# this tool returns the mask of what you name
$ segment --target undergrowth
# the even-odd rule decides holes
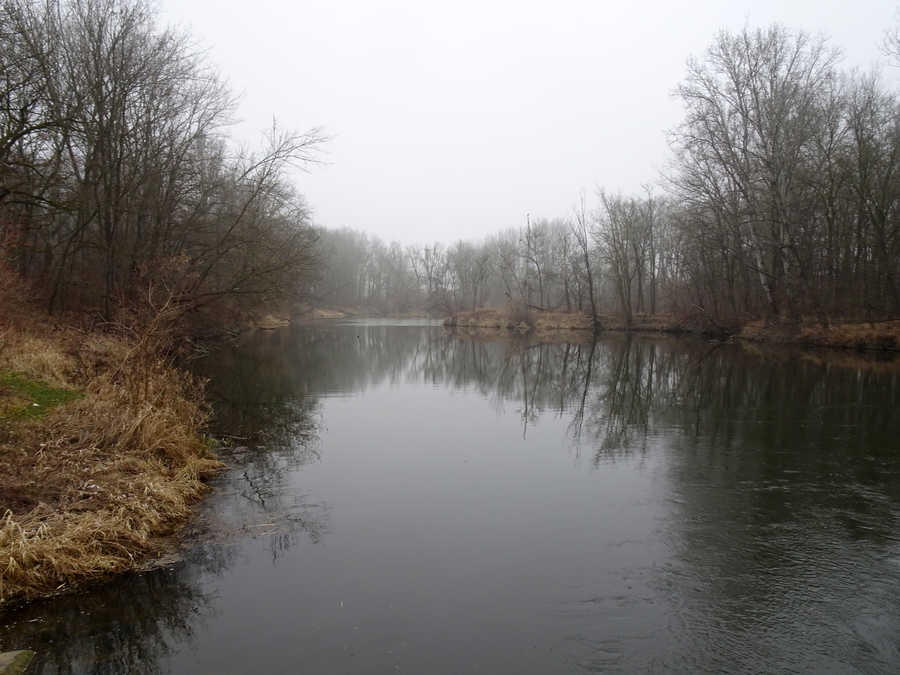
[[[167,539],[186,522],[192,505],[206,490],[204,481],[221,467],[201,433],[207,418],[201,383],[172,366],[161,347],[166,343],[157,321],[129,331],[86,332],[19,313],[14,321],[5,321],[0,311],[0,459],[4,468],[0,475],[0,604],[69,590],[89,580],[139,567],[167,545]]]

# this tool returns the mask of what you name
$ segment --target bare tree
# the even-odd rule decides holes
[[[838,53],[824,41],[774,25],[769,29],[720,34],[702,61],[690,61],[687,78],[678,90],[686,109],[686,118],[673,137],[682,173],[676,180],[679,197],[692,206],[710,205],[712,222],[736,234],[741,247],[748,249],[749,259],[743,261],[755,268],[771,314],[777,317],[784,308],[794,313],[793,301],[797,272],[789,255],[800,222],[809,215],[810,192],[805,181],[805,163],[810,154],[822,116],[820,93],[836,76]]]
[[[119,306],[144,300],[149,287],[166,293],[184,311],[224,300],[239,304],[246,298],[273,300],[293,294],[308,282],[315,264],[308,210],[286,179],[288,165],[310,163],[324,138],[317,130],[295,135],[273,129],[263,156],[230,152],[225,133],[234,101],[220,77],[202,59],[185,34],[157,27],[154,7],[144,0],[4,0],[0,8],[0,225],[7,240],[15,228],[18,269],[43,287],[51,310],[65,305],[97,310],[109,319]]]
[[[597,329],[598,315],[593,267],[591,261],[591,226],[586,208],[584,195],[581,195],[575,211],[575,220],[572,226],[572,231],[579,254],[582,270],[587,283],[587,291],[591,315],[595,329]]]

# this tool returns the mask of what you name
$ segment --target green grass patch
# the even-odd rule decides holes
[[[41,417],[56,407],[77,399],[82,396],[82,392],[66,389],[54,388],[39,380],[32,379],[21,373],[13,372],[0,372],[0,419],[32,419]]]

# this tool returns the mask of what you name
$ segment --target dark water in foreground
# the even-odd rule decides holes
[[[882,673],[900,672],[900,380],[896,366],[857,367],[782,353],[752,353],[736,345],[616,336],[591,345],[539,346],[456,338],[433,326],[366,324],[291,329],[265,335],[208,360],[221,430],[239,438],[228,460],[232,467],[202,507],[181,562],[161,571],[121,579],[88,593],[37,604],[0,617],[0,647],[38,650],[36,673],[506,673],[772,671]]]

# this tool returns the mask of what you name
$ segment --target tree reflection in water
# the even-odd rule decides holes
[[[327,506],[284,490],[286,473],[319,458],[318,429],[320,424],[318,399],[292,387],[298,382],[283,371],[283,362],[270,358],[278,351],[225,349],[211,357],[219,371],[210,385],[222,435],[241,444],[220,449],[229,469],[214,481],[215,496],[202,506],[186,532],[183,559],[171,565],[141,574],[129,574],[71,595],[41,601],[0,613],[0,649],[34,648],[37,653],[29,674],[122,673],[149,674],[167,671],[165,659],[191,641],[196,625],[215,612],[215,599],[202,580],[219,575],[234,564],[240,538],[266,538],[274,561],[303,536],[317,542],[327,530]],[[204,375],[214,375],[208,363]]]
[[[319,453],[315,431],[320,421],[319,397],[350,394],[389,382],[423,382],[442,387],[473,390],[490,399],[500,412],[513,403],[521,414],[524,429],[543,411],[570,417],[572,439],[592,448],[598,461],[604,454],[640,450],[653,427],[677,428],[690,436],[734,436],[741,418],[766,405],[776,417],[776,425],[758,428],[773,440],[799,429],[791,421],[802,418],[822,422],[819,433],[825,435],[835,430],[838,419],[821,411],[852,395],[862,402],[897,397],[896,391],[885,388],[897,375],[886,377],[877,364],[859,368],[843,368],[786,350],[755,350],[696,339],[678,339],[611,334],[596,342],[551,344],[494,335],[450,333],[439,327],[364,325],[304,327],[256,335],[250,343],[220,352],[205,368],[216,405],[218,427],[246,446],[264,445],[266,460],[274,448],[287,448],[293,462],[315,461]],[[861,405],[840,407],[841,425],[867,424],[866,414],[884,415],[885,407]]]
[[[182,565],[139,575],[128,575],[73,595],[37,602],[6,614],[0,621],[0,648],[35,648],[38,653],[28,673],[134,673],[142,675],[160,672],[160,663],[172,652],[191,639],[196,622],[213,611],[213,598],[203,591],[195,576],[203,570],[194,565]],[[230,548],[221,546],[204,549],[200,557],[208,561],[214,570],[230,565]]]
[[[220,350],[200,365],[215,406],[214,434],[234,440],[223,452],[230,469],[216,481],[216,491],[192,524],[184,561],[170,569],[126,577],[83,593],[8,612],[0,620],[0,647],[40,646],[33,673],[106,672],[154,673],[164,670],[168,654],[190,641],[196,626],[217,610],[204,581],[232,566],[240,539],[265,538],[274,561],[304,538],[317,542],[328,534],[328,505],[289,486],[290,475],[328,452],[319,442],[324,397],[354,395],[385,383],[415,383],[479,393],[501,414],[514,407],[524,433],[544,414],[564,419],[575,452],[588,453],[593,467],[662,447],[666,450],[667,538],[675,555],[654,574],[658,592],[671,595],[679,613],[673,620],[699,634],[728,625],[733,635],[752,631],[761,614],[781,611],[788,597],[807,614],[805,626],[827,621],[798,589],[809,589],[798,576],[830,556],[854,557],[841,542],[866,541],[866,555],[898,560],[896,536],[900,483],[895,455],[900,431],[898,371],[894,365],[839,367],[821,359],[778,350],[759,351],[702,341],[612,335],[595,342],[548,344],[540,341],[454,334],[435,326],[325,325],[257,334],[244,344]],[[840,575],[823,567],[818,583],[841,602],[860,605],[861,616],[888,591],[873,577],[867,591],[848,596]],[[668,665],[689,670],[690,657],[685,653]],[[861,561],[858,568],[878,571],[888,562]],[[728,658],[741,657],[736,646]]]

